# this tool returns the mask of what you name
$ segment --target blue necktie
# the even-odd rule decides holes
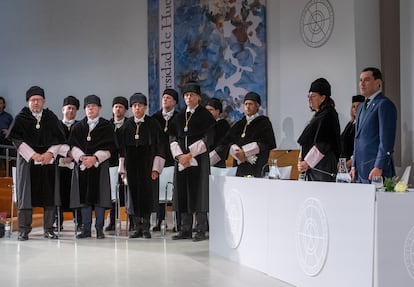
[[[359,123],[361,123],[365,115],[367,107],[368,107],[370,99],[365,99],[364,104],[363,102],[363,106],[362,108],[358,119]]]

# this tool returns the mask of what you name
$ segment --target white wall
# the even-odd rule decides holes
[[[100,96],[103,102],[102,116],[111,117],[111,99],[116,96],[129,96],[138,91],[148,94],[147,66],[147,50],[146,1],[125,0],[119,1],[107,0],[91,1],[78,0],[64,1],[38,0],[1,0],[0,5],[0,32],[1,38],[0,53],[1,57],[0,72],[0,94],[6,98],[8,111],[15,115],[25,104],[25,91],[32,85],[39,85],[45,89],[46,97],[46,104],[60,116],[60,108],[64,97],[71,94],[79,98],[83,106],[83,97],[92,93]],[[78,118],[85,116],[83,110],[78,114]]]
[[[414,22],[412,18],[414,14],[414,4],[412,0],[400,0],[400,16],[401,20],[400,23],[401,28],[400,32],[401,46],[401,118],[402,166],[409,165],[413,165],[414,157],[414,146],[413,148],[414,136],[413,127],[414,123],[414,119],[413,115],[414,105],[413,97],[414,93],[414,58],[413,54],[414,46]]]
[[[300,134],[312,115],[308,107],[307,93],[312,81],[320,77],[325,77],[332,85],[332,97],[335,101],[341,124],[342,130],[349,119],[349,112],[351,104],[351,97],[358,92],[358,81],[360,69],[368,65],[379,66],[379,32],[374,28],[378,29],[379,25],[371,24],[363,29],[353,21],[361,23],[371,18],[378,19],[378,5],[375,0],[368,0],[372,5],[355,6],[355,1],[330,0],[334,10],[334,28],[330,38],[326,44],[318,48],[312,48],[305,45],[300,37],[300,20],[301,14],[308,0],[291,1],[287,0],[267,1],[268,7],[269,79],[268,83],[269,107],[269,113],[275,128],[279,148],[293,148],[298,147],[296,141]]]

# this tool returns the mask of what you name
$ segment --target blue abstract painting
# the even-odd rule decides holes
[[[182,85],[191,80],[195,80],[200,83],[202,94],[202,103],[212,97],[216,97],[222,100],[224,114],[231,123],[243,117],[243,99],[246,93],[250,91],[256,92],[261,96],[262,104],[259,112],[267,115],[266,70],[266,2],[258,0],[169,0],[148,0],[149,36],[149,84],[150,114],[160,109],[160,95],[165,87],[173,87],[180,93]],[[171,43],[166,44],[165,35],[171,35],[167,28],[171,25],[173,36],[173,59],[170,61],[158,51]],[[173,71],[164,72],[171,63]],[[173,75],[172,79],[167,79],[168,75]],[[160,33],[165,40],[160,40]],[[162,13],[159,6],[163,4]],[[182,97],[179,104],[183,106]],[[160,79],[165,84],[160,85]]]

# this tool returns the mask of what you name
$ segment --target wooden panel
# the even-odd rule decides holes
[[[298,179],[299,173],[297,166],[300,150],[279,150],[275,149],[270,152],[269,158],[269,162],[272,159],[277,159],[277,163],[279,167],[288,166],[292,166],[291,177],[291,179],[296,180]]]
[[[0,212],[6,212],[8,218],[12,217],[11,216],[11,209],[12,189],[13,181],[11,177],[0,177]],[[16,216],[16,209],[14,209],[14,216]]]
[[[273,149],[275,150],[271,150],[269,157],[269,161],[272,159],[277,159],[278,161],[278,166],[282,167],[287,166],[292,166],[291,177],[291,179],[296,180],[298,179],[299,173],[297,166],[300,150],[283,150]],[[230,154],[229,155],[226,161],[226,166],[228,167],[232,167],[233,161],[233,159]]]
[[[7,214],[7,218],[11,218],[11,205],[12,195],[13,181],[12,177],[0,177],[0,212],[4,212]],[[43,226],[43,208],[35,207],[37,208],[33,208],[33,216],[32,227],[36,227]],[[17,208],[14,202],[13,213],[13,231],[17,230]]]

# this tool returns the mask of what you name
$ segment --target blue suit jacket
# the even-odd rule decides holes
[[[386,97],[380,92],[370,103],[362,120],[358,120],[364,104],[360,105],[357,111],[357,121],[355,134],[353,160],[353,165],[356,170],[356,182],[368,183],[368,177],[371,170],[375,167],[382,169],[383,177],[394,177],[395,171],[393,160],[393,155],[396,132],[397,112],[394,104]]]

